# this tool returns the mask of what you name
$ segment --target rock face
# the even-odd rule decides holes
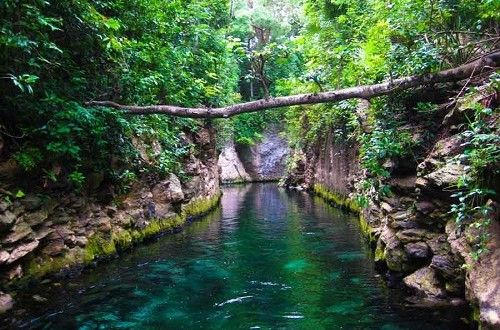
[[[358,148],[356,144],[340,143],[335,143],[334,140],[333,134],[330,130],[326,136],[324,144],[320,148],[325,152],[320,152],[315,166],[314,177],[314,182],[323,184],[333,191],[345,195],[349,194],[356,175],[359,171],[358,154]]]
[[[466,288],[466,297],[479,307],[479,321],[483,324],[486,329],[496,329],[500,328],[500,223],[497,221],[492,223],[489,229],[490,241],[488,245],[488,251],[477,263],[470,259],[470,248],[465,238],[472,234],[470,228],[467,229],[466,235],[460,236],[456,235],[457,231],[454,222],[450,222],[447,227],[447,232],[449,232],[448,240],[453,251],[463,257],[467,263],[474,266],[469,270],[465,280]]]
[[[221,169],[221,181],[226,183],[235,182],[268,181],[273,181],[281,179],[285,173],[287,159],[290,151],[286,140],[279,135],[279,129],[276,127],[271,127],[263,133],[262,140],[251,146],[243,145],[236,145],[232,142],[227,143],[224,147],[219,158],[219,166]]]
[[[245,167],[241,161],[237,152],[233,141],[229,141],[223,148],[222,152],[219,156],[219,160],[218,164],[221,170],[220,175],[221,181],[224,183],[248,182],[253,180],[246,171]]]
[[[179,214],[185,204],[200,197],[206,198],[219,194],[219,177],[215,144],[215,131],[211,128],[203,128],[196,133],[186,137],[186,142],[196,146],[190,155],[185,159],[185,172],[188,178],[183,182],[173,173],[160,180],[147,177],[136,181],[127,194],[116,196],[113,203],[103,203],[93,198],[65,193],[51,197],[27,193],[23,198],[5,199],[0,196],[0,282],[0,288],[6,286],[8,282],[27,274],[50,271],[47,267],[55,259],[64,265],[85,260],[91,242],[101,241],[108,242],[119,239],[126,241],[132,239],[124,234],[145,229],[152,221],[165,219]],[[0,312],[9,308],[9,296],[0,293]]]

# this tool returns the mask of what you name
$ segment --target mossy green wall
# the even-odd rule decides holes
[[[29,263],[26,273],[22,280],[26,280],[40,278],[48,274],[57,272],[65,268],[69,268],[76,265],[86,265],[97,259],[112,255],[129,248],[161,233],[172,232],[183,227],[188,221],[204,215],[212,210],[219,205],[220,199],[222,194],[219,192],[213,196],[206,198],[197,198],[184,205],[180,214],[167,218],[154,220],[143,229],[123,229],[114,232],[110,235],[96,234],[89,238],[88,243],[81,253],[54,258],[46,259],[41,261],[33,259]]]
[[[376,243],[376,238],[373,229],[369,224],[364,215],[363,209],[356,200],[354,200],[348,197],[330,190],[325,186],[321,184],[314,184],[313,189],[314,193],[321,197],[327,201],[332,203],[342,208],[358,214],[359,220],[360,228],[364,236],[369,239],[370,243]]]

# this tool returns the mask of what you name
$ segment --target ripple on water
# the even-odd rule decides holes
[[[262,287],[267,287],[276,288],[282,290],[286,290],[291,289],[291,287],[283,283],[266,282],[265,280],[264,282],[258,281],[250,281],[250,284],[255,286]]]
[[[206,259],[200,259],[192,263],[192,268],[193,272],[201,276],[211,278],[225,279],[229,277],[230,273],[226,270],[217,264],[214,260]]]
[[[342,272],[338,271],[334,271],[336,272],[330,272],[328,275],[328,279],[334,281],[335,281],[341,278],[342,274]]]
[[[242,297],[233,298],[225,301],[221,303],[216,303],[215,306],[220,307],[225,306],[223,305],[229,304],[240,303],[247,299],[253,298],[253,296],[240,296]]]
[[[304,317],[305,316],[300,313],[296,312],[294,312],[287,314],[283,315],[283,318],[292,319],[303,319]]]

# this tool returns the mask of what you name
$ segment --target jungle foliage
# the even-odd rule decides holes
[[[135,117],[105,108],[86,107],[84,102],[92,100],[110,100],[125,104],[171,104],[212,107],[273,96],[320,91],[371,83],[458,66],[498,46],[499,38],[500,3],[493,0],[225,0],[213,0],[5,0],[0,3],[0,140],[2,161],[12,155],[31,180],[44,187],[69,186],[80,190],[95,172],[103,173],[110,182],[126,188],[140,173],[182,173],[182,160],[193,148],[183,137],[183,132],[196,130],[202,123],[194,120],[160,116]],[[256,143],[269,123],[285,124],[287,135],[293,147],[302,148],[333,130],[335,139],[356,140],[361,146],[362,164],[372,175],[369,189],[385,189],[380,181],[388,174],[383,164],[390,158],[406,157],[414,145],[404,127],[409,109],[422,113],[432,113],[433,103],[416,105],[403,101],[412,97],[404,94],[376,99],[366,111],[367,121],[373,129],[364,130],[357,117],[357,102],[349,101],[243,115],[216,123],[221,136],[246,144]],[[148,147],[149,162],[138,155],[136,143],[139,139],[150,146],[157,144],[162,148]]]
[[[303,31],[294,42],[304,55],[304,70],[301,77],[288,82],[293,93],[316,92],[323,89],[330,90],[365,84],[371,84],[398,78],[403,76],[433,72],[466,63],[497,47],[500,40],[498,36],[500,3],[493,1],[456,0],[452,1],[410,0],[379,1],[375,0],[352,1],[333,0],[304,0],[305,18]],[[413,156],[412,149],[417,147],[405,127],[409,121],[409,114],[417,116],[432,129],[432,117],[436,106],[431,98],[428,102],[416,103],[408,92],[371,100],[369,108],[359,109],[356,101],[291,108],[286,115],[288,136],[291,144],[300,149],[323,137],[330,130],[334,132],[333,138],[343,141],[356,141],[361,146],[361,165],[368,170],[368,182],[361,183],[360,188],[364,195],[389,194],[388,187],[381,183],[389,174],[383,163],[389,160]],[[371,128],[361,127],[359,118],[361,114],[365,125]]]
[[[302,78],[314,77],[314,79],[295,81],[291,90],[295,93],[300,92],[314,92],[323,89],[335,89],[364,84],[370,84],[414,74],[420,74],[457,66],[475,58],[479,55],[497,47],[500,38],[498,37],[500,4],[496,1],[455,0],[451,1],[423,0],[401,0],[387,1],[369,0],[355,1],[333,0],[304,0],[305,17],[305,28],[295,42],[304,55],[305,66]],[[301,144],[302,127],[310,128],[320,134],[333,124],[337,130],[352,130],[352,120],[347,119],[352,113],[352,108],[340,105],[320,105],[293,110],[287,115],[290,127],[291,140]],[[387,126],[387,119],[392,111],[386,111],[382,108],[387,106],[387,102],[375,102],[369,111],[370,120],[377,125]],[[318,135],[310,133],[309,138],[313,139]],[[332,116],[341,119],[332,121]]]
[[[34,0],[8,0],[0,2],[0,128],[4,158],[12,154],[24,171],[40,181],[35,183],[46,186],[70,184],[78,190],[94,172],[104,173],[108,179],[117,183],[129,181],[142,172],[180,172],[182,159],[191,147],[182,140],[182,132],[196,130],[200,123],[193,120],[158,116],[140,117],[126,116],[110,109],[85,107],[83,102],[98,99],[108,99],[128,103],[165,103],[191,105],[221,105],[233,100],[238,77],[238,67],[226,38],[227,27],[230,20],[229,3],[215,0],[170,1],[156,0],[95,0],[68,0],[56,1]],[[137,140],[160,143],[161,153],[148,150],[153,162],[143,162],[132,143]]]

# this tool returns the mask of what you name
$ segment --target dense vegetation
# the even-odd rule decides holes
[[[314,82],[297,79],[288,82],[293,93],[308,92],[381,82],[408,75],[425,73],[453,67],[466,63],[498,47],[500,2],[496,1],[426,1],[399,0],[395,1],[323,1],[305,0],[304,5],[306,17],[303,31],[296,43],[305,58],[304,76],[315,77]],[[386,183],[393,161],[409,159],[416,163],[425,153],[434,140],[440,113],[438,105],[446,103],[454,108],[456,99],[467,95],[466,99],[473,100],[477,92],[473,87],[489,80],[490,94],[498,90],[498,76],[483,76],[478,79],[467,81],[467,85],[448,85],[440,90],[438,86],[424,90],[394,94],[371,100],[369,105],[360,108],[357,101],[292,108],[286,112],[288,138],[299,151],[321,139],[331,130],[338,141],[359,144],[361,165],[366,169],[366,179],[357,183],[358,203],[363,206],[369,202],[391,194],[391,187]],[[483,252],[487,238],[485,229],[489,223],[491,208],[486,201],[495,194],[494,180],[498,177],[498,165],[500,161],[500,143],[495,128],[499,109],[490,109],[487,105],[478,103],[476,99],[465,106],[475,110],[460,128],[466,142],[466,149],[453,160],[465,166],[467,173],[452,189],[459,202],[451,208],[459,226],[470,225],[478,228],[480,238],[476,243],[475,257]],[[424,134],[418,137],[412,129],[412,123],[422,125]]]
[[[141,173],[165,174],[171,172],[182,174],[182,159],[193,147],[184,141],[182,132],[194,131],[203,123],[193,120],[159,116],[133,117],[105,108],[85,107],[85,102],[91,100],[111,100],[126,104],[177,104],[187,106],[216,106],[274,96],[318,91],[379,82],[407,75],[431,72],[463,64],[496,47],[499,41],[500,2],[492,0],[370,0],[356,1],[334,0],[243,0],[221,1],[212,0],[168,1],[75,0],[69,1],[7,0],[0,3],[0,55],[1,89],[0,110],[1,156],[4,160],[12,155],[32,183],[45,188],[70,186],[79,190],[96,171],[119,187],[125,187]],[[263,129],[271,123],[286,123],[287,136],[294,148],[301,149],[322,137],[332,128],[336,139],[358,142],[361,146],[361,162],[370,174],[359,186],[360,200],[390,193],[383,180],[390,174],[384,164],[391,158],[419,157],[418,151],[427,140],[415,141],[405,127],[412,115],[428,125],[427,139],[431,138],[436,105],[450,97],[462,96],[467,90],[460,87],[448,95],[417,97],[410,92],[371,100],[366,117],[373,129],[364,130],[356,114],[357,101],[289,108],[285,110],[243,115],[216,123],[221,140],[230,138],[239,143],[252,144],[260,138]],[[488,164],[473,165],[471,177],[479,177],[475,172],[498,162],[498,151],[484,150],[480,120],[493,112],[481,108],[466,133],[480,148],[467,156],[487,160]],[[158,141],[162,151],[147,150],[153,161],[147,162],[138,155],[134,145],[138,139],[150,143]],[[498,141],[490,139],[485,141],[492,149]]]
[[[196,130],[199,123],[191,120],[153,116],[141,118],[125,116],[109,109],[84,107],[84,102],[95,99],[109,99],[129,103],[166,103],[196,105],[217,105],[232,101],[238,77],[238,68],[226,39],[227,26],[230,19],[229,4],[221,1],[86,1],[7,0],[0,3],[0,69],[1,75],[0,126],[4,158],[12,153],[20,166],[44,187],[70,184],[77,189],[84,185],[86,178],[94,173],[104,172],[108,180],[118,183],[131,181],[140,172],[168,173],[181,171],[180,162],[190,147],[182,141],[182,131]],[[161,153],[149,152],[154,160],[151,164],[141,161],[132,145],[134,137],[148,142],[157,141],[163,146]]]

